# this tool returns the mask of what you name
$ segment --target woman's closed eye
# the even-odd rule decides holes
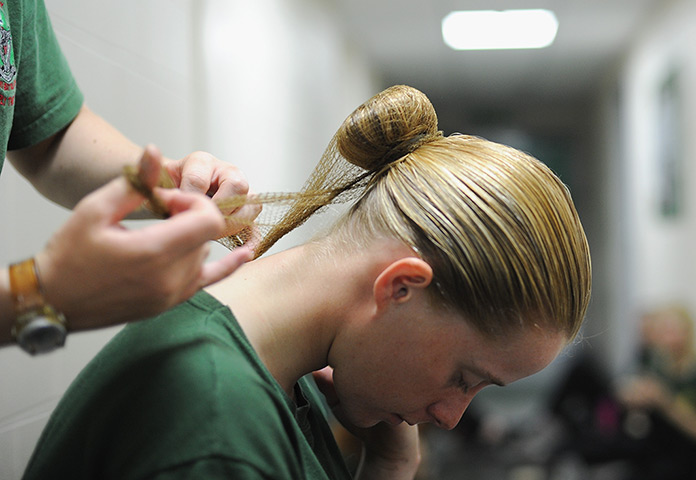
[[[469,395],[473,393],[476,393],[486,386],[493,384],[500,385],[502,386],[502,384],[483,380],[476,382],[472,383],[465,380],[465,376],[463,373],[459,373],[456,377],[454,382],[456,387],[461,390],[464,394]]]
[[[464,376],[461,372],[458,376],[457,381],[457,387],[462,390],[464,394],[468,394],[470,389],[470,385],[465,381]]]

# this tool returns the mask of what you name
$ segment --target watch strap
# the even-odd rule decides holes
[[[19,316],[28,311],[35,310],[42,307],[45,303],[43,295],[43,290],[39,279],[38,270],[34,258],[31,258],[9,266],[10,287],[12,299],[16,315]]]
[[[51,351],[57,347],[64,345],[67,331],[67,323],[63,314],[57,311],[45,301],[43,289],[35,260],[32,258],[15,264],[10,265],[9,271],[11,296],[16,316],[11,332],[12,336],[22,349],[33,355]]]

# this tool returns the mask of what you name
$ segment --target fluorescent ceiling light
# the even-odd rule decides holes
[[[543,48],[553,44],[558,28],[558,22],[554,13],[548,10],[539,9],[494,11],[490,10],[470,11],[453,11],[442,20],[442,31],[443,39],[447,45],[456,50],[513,49],[522,49]]]

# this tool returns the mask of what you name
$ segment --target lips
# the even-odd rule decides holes
[[[384,421],[392,426],[396,426],[400,424],[405,421],[400,415],[396,414],[390,414],[389,418]]]
[[[410,426],[414,426],[418,424],[420,422],[416,421],[410,421],[402,417],[400,417],[402,420]]]
[[[408,425],[413,426],[417,424],[419,422],[412,422],[397,414],[391,414],[390,418],[386,421],[388,423],[395,426],[400,424],[403,423],[407,423]]]

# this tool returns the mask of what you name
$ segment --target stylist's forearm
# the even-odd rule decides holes
[[[79,200],[92,191],[100,187],[121,173],[125,164],[136,164],[142,154],[143,149],[132,142],[111,125],[84,105],[78,114],[68,127],[52,137],[31,147],[8,152],[8,158],[18,171],[27,178],[38,191],[51,200],[67,208],[73,208]]]

